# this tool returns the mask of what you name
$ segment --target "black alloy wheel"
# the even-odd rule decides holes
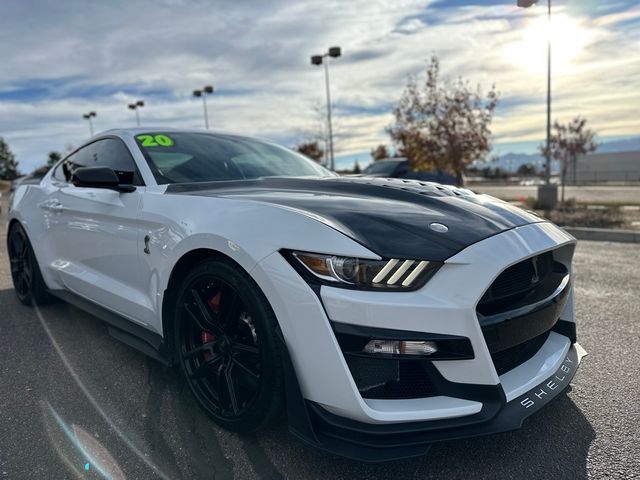
[[[282,408],[283,384],[280,347],[274,334],[275,317],[263,294],[246,273],[239,271],[239,267],[226,260],[215,259],[207,261],[195,268],[182,283],[176,303],[175,332],[176,350],[183,373],[196,399],[206,412],[225,428],[236,431],[254,431],[275,419]]]
[[[48,303],[51,299],[43,279],[30,242],[24,229],[21,225],[16,223],[12,225],[8,235],[7,241],[8,253],[10,261],[11,274],[14,288],[19,299],[24,305],[43,304]]]

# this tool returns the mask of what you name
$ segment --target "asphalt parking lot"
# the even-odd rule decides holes
[[[581,242],[575,260],[579,340],[588,352],[568,394],[560,397],[526,422],[522,430],[488,437],[435,445],[426,457],[378,465],[361,464],[309,450],[288,434],[284,426],[254,435],[237,436],[218,429],[198,409],[175,369],[165,368],[110,337],[103,322],[60,302],[37,310],[20,305],[12,290],[4,239],[0,237],[0,478],[22,479],[47,478],[209,479],[256,478],[328,479],[523,478],[640,478],[640,386],[638,370],[640,363],[640,245]],[[105,466],[103,473],[87,462],[87,452]]]

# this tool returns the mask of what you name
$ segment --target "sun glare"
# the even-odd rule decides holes
[[[591,40],[591,32],[577,20],[562,13],[552,14],[551,28],[548,27],[546,15],[542,15],[532,20],[523,30],[520,39],[507,47],[506,52],[509,61],[533,73],[541,73],[546,72],[547,62],[547,36],[550,35],[552,46],[552,69],[555,74],[569,73],[581,53]]]

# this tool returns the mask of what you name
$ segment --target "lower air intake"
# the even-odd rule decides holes
[[[494,353],[491,356],[498,375],[501,375],[519,366],[534,356],[540,349],[548,338],[550,332],[548,331],[523,343],[509,349]]]
[[[417,360],[400,360],[380,359],[347,355],[346,360],[355,382],[363,398],[374,399],[403,399],[431,397],[438,395],[435,387],[430,381],[421,361]]]

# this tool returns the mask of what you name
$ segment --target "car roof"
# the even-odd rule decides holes
[[[396,162],[398,163],[407,161],[407,159],[403,157],[392,157],[394,158],[389,158],[381,160],[378,160],[377,163],[383,162],[386,163],[391,163]]]
[[[186,128],[152,126],[150,127],[143,127],[121,128],[111,129],[97,133],[92,137],[83,142],[77,150],[99,139],[111,136],[116,136],[124,139],[128,138],[132,138],[140,134],[157,132],[172,133],[192,133],[214,135],[219,135],[232,136],[242,138],[251,139],[273,144],[279,143],[269,138],[256,135],[250,135],[231,131],[223,129],[209,129],[209,130],[193,128],[190,129]]]
[[[188,133],[221,134],[243,136],[248,136],[221,129],[214,129],[208,130],[191,128],[193,129],[166,127],[152,126],[150,127],[117,128],[103,131],[94,136],[97,137],[109,135],[124,136],[134,136],[140,134],[152,132],[173,132]]]

